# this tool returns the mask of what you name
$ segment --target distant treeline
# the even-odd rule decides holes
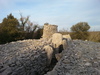
[[[20,19],[15,18],[12,14],[10,14],[2,20],[2,23],[0,23],[0,44],[3,44],[8,43],[14,41],[28,39],[40,39],[43,33],[43,26],[39,26],[38,24],[33,23],[29,20],[29,16],[25,17],[22,16],[22,14],[20,14]],[[74,39],[87,40],[89,41],[100,42],[100,31],[97,32],[93,31],[91,32],[87,31],[91,28],[90,27],[87,22],[80,22],[74,25],[70,28],[71,30],[71,32],[69,32],[65,29],[64,31],[63,29],[59,31],[61,34],[70,34],[73,40]],[[48,23],[43,23],[46,24],[50,24]]]

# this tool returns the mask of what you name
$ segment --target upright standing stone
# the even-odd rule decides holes
[[[59,53],[59,48],[62,44],[62,38],[63,40],[62,34],[58,33],[54,33],[52,36],[52,44],[55,49],[56,49],[55,52],[55,53]]]
[[[54,33],[58,32],[57,27],[59,26],[53,25],[44,25],[43,34],[43,36],[42,37],[47,39],[51,38]]]
[[[48,60],[48,64],[46,65],[50,65],[52,58],[53,52],[53,48],[51,46],[47,45],[42,48],[46,51]]]

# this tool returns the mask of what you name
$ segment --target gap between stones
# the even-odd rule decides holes
[[[54,56],[51,61],[50,65],[45,68],[44,72],[45,73],[41,75],[47,74],[47,72],[52,71],[55,66],[56,66],[57,62],[59,62],[59,60],[55,57],[57,56]],[[57,54],[61,54],[64,49],[63,50],[63,45],[60,45],[59,48],[59,53]],[[60,58],[60,57],[59,56],[59,58]]]

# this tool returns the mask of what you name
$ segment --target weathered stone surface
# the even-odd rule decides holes
[[[48,41],[45,41],[41,39],[39,40],[26,40],[14,42],[12,42],[8,44],[0,45],[0,75],[35,75],[39,74],[40,75],[44,74],[44,72],[48,62],[46,61],[48,60],[46,51],[43,50],[43,47],[50,44]]]
[[[58,62],[52,71],[51,71],[44,75],[48,75],[54,71],[58,72],[57,73],[57,75],[100,75],[100,43],[91,42],[87,41],[76,40],[71,42],[73,43],[70,45],[71,46],[66,49],[68,50],[64,50],[62,53],[62,57]]]
[[[68,40],[72,40],[70,35],[68,33],[67,35],[63,35],[63,39],[64,38]]]
[[[62,38],[63,40],[62,34],[58,33],[54,33],[52,36],[52,43],[53,43],[55,48],[56,48],[60,47],[58,46],[62,44]]]
[[[55,54],[55,56],[58,62],[62,57],[62,53],[57,53],[59,54]]]
[[[58,32],[57,27],[59,26],[53,25],[44,25],[43,34],[43,36],[42,37],[46,39],[47,39],[51,38],[53,34]]]
[[[50,73],[49,71],[47,75],[58,75],[57,72],[58,71],[51,71]],[[46,74],[45,73],[45,75],[46,75]]]
[[[70,45],[72,41],[71,37],[68,33],[67,35],[63,35],[63,38],[66,39],[67,39],[67,46],[71,46]]]
[[[66,50],[68,46],[68,43],[66,39],[63,39],[62,41],[63,49]]]
[[[58,33],[54,33],[52,36],[52,44],[55,49],[55,53],[59,53],[59,46],[62,45],[62,41],[63,37],[62,39],[62,34]]]
[[[48,65],[50,65],[52,59],[53,53],[53,48],[49,45],[47,45],[42,48],[46,51],[48,60]]]
[[[38,40],[26,40],[13,42],[2,45],[0,45],[0,75],[38,75],[36,74],[42,75],[44,74],[46,69],[47,69],[47,65],[48,67],[51,63],[52,58],[55,59],[55,52],[54,54],[55,49],[51,47],[54,47],[54,45],[52,45],[52,43],[57,44],[55,47],[56,48],[58,47],[59,49],[59,47],[62,43],[62,36],[61,34],[57,34],[59,35],[57,36],[61,38],[58,38],[58,41],[51,38],[47,39],[42,38]],[[65,41],[63,45],[66,46],[65,43]]]

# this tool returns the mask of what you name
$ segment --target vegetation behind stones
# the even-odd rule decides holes
[[[0,23],[0,44],[3,44],[8,43],[14,41],[26,39],[37,39],[41,38],[42,35],[42,31],[43,27],[41,27],[37,24],[33,24],[29,19],[29,16],[25,17],[22,16],[22,14],[20,14],[21,16],[20,20],[19,20],[16,18],[11,14],[8,15],[8,16],[3,19],[2,23]]]
[[[71,27],[71,31],[72,31],[71,35],[73,39],[79,39],[86,40],[88,36],[89,36],[88,31],[90,28],[90,27],[87,22],[80,22],[76,24]]]
[[[41,27],[37,24],[32,23],[29,19],[29,16],[25,17],[22,16],[22,14],[20,14],[20,19],[15,18],[12,14],[10,14],[5,18],[3,20],[1,24],[0,22],[0,44],[3,44],[8,43],[14,41],[26,39],[40,39],[43,33],[43,26]],[[100,42],[100,31],[97,32],[93,31],[92,32],[87,30],[91,29],[90,28],[89,24],[86,22],[80,22],[76,24],[71,27],[71,32],[70,32],[65,29],[60,30],[59,33],[62,33],[63,35],[66,34],[70,34],[73,40],[74,39],[87,40],[96,42]],[[43,23],[46,24],[50,24],[48,23]]]
[[[61,34],[65,35],[66,34],[70,34],[72,38],[72,39],[76,39],[85,40],[96,42],[100,42],[100,31],[89,31],[90,27],[87,22],[80,22],[76,24],[71,27],[71,32],[68,31],[64,29],[59,31]]]

